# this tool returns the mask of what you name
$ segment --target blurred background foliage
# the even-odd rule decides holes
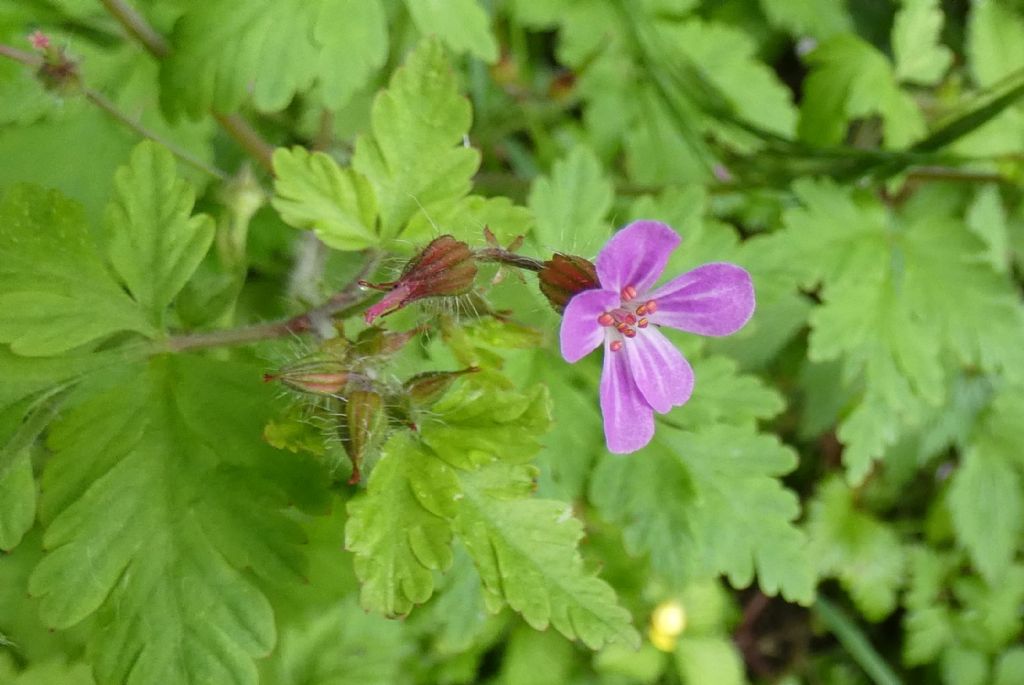
[[[1024,514],[1024,309],[1021,298],[1024,251],[1024,2],[1009,0],[141,0],[0,0],[0,140],[1,220],[20,220],[25,182],[60,191],[47,205],[91,229],[98,244],[120,166],[148,174],[131,150],[147,136],[178,156],[178,173],[196,189],[196,208],[214,217],[213,247],[177,296],[170,330],[216,330],[293,315],[321,302],[353,276],[366,246],[387,249],[380,280],[438,232],[481,246],[485,224],[505,243],[526,234],[526,253],[570,252],[592,257],[615,228],[639,217],[665,220],[685,237],[668,273],[709,261],[739,262],[754,274],[759,310],[741,335],[712,341],[675,336],[698,373],[694,400],[666,417],[652,446],[625,459],[605,453],[596,398],[598,361],[566,366],[554,351],[558,319],[529,282],[494,272],[474,311],[511,310],[511,320],[413,307],[388,319],[388,327],[408,330],[427,320],[435,329],[388,364],[401,379],[424,369],[480,366],[506,378],[486,391],[510,403],[527,401],[501,384],[548,387],[552,419],[521,419],[537,443],[513,447],[535,458],[537,496],[568,503],[582,523],[581,564],[611,585],[642,637],[639,648],[616,642],[595,650],[500,610],[503,578],[482,578],[464,543],[452,548],[448,573],[426,572],[427,603],[399,622],[360,608],[359,562],[342,549],[349,518],[375,505],[351,486],[340,446],[310,429],[309,408],[253,391],[197,361],[150,371],[196,422],[196,434],[258,431],[292,457],[252,440],[274,488],[246,481],[225,496],[291,505],[284,521],[238,519],[210,510],[225,531],[253,528],[306,539],[299,575],[254,573],[245,543],[226,553],[259,597],[235,618],[254,624],[251,647],[260,683],[339,685],[371,683],[687,683],[1011,685],[1024,682],[1022,526]],[[156,643],[178,638],[146,617],[168,599],[125,590],[125,605],[139,604],[139,626],[123,623],[116,605],[94,615],[71,606],[74,593],[100,592],[58,574],[28,581],[44,554],[43,531],[68,504],[76,460],[123,436],[96,396],[146,404],[146,391],[116,372],[82,394],[74,415],[54,427],[45,446],[23,437],[41,388],[100,363],[101,347],[76,357],[84,338],[45,353],[73,353],[48,370],[18,361],[18,317],[0,315],[1,350],[0,431],[13,463],[0,479],[0,682],[21,685],[112,683],[127,679],[108,654],[135,629]],[[370,235],[313,200],[325,183],[355,183],[352,168],[376,185],[379,229]],[[274,369],[310,352],[312,342],[269,340],[209,357]],[[72,77],[38,78],[28,36],[39,29],[75,63]],[[399,156],[403,177],[359,150],[370,139]],[[69,606],[39,609],[47,592],[68,595]],[[85,521],[90,539],[128,534]],[[184,441],[149,457],[174,464]],[[319,150],[329,162],[297,152],[270,153],[293,145]],[[156,560],[136,573],[185,573]],[[123,487],[149,499],[144,480],[125,478]],[[231,682],[250,682],[251,665],[240,665]],[[145,519],[131,540],[159,534]]]

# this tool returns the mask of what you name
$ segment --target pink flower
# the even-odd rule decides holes
[[[752,315],[756,304],[752,281],[746,270],[731,263],[712,263],[697,267],[653,289],[672,252],[682,240],[668,225],[653,221],[635,221],[616,233],[596,257],[596,269],[600,287],[576,294],[566,305],[560,335],[562,357],[573,364],[604,343],[605,351],[600,393],[607,448],[614,453],[629,453],[644,447],[654,434],[653,411],[664,413],[687,402],[693,390],[694,374],[687,360],[658,329],[663,326],[708,336],[728,336],[743,327]]]

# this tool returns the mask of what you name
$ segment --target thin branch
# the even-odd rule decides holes
[[[40,68],[43,64],[43,59],[37,55],[17,49],[13,47],[5,45],[0,45],[0,54],[11,59],[22,63],[34,69]]]
[[[544,262],[536,259],[515,253],[499,248],[486,248],[473,251],[474,255],[478,261],[499,263],[517,268],[537,272],[544,270]]]
[[[121,0],[102,0],[102,3],[107,10],[125,29],[128,33],[145,47],[157,60],[162,60],[170,54],[170,47],[167,42],[134,7]]]
[[[230,178],[229,174],[205,162],[179,146],[147,128],[118,109],[116,105],[100,93],[84,86],[82,90],[85,97],[116,120],[145,138],[149,139],[163,146],[176,156],[186,163],[218,179],[224,181]]]
[[[156,351],[176,353],[190,350],[243,345],[261,341],[286,337],[315,330],[323,322],[342,312],[363,304],[373,296],[364,293],[358,282],[373,275],[382,258],[381,253],[374,251],[369,254],[367,260],[349,283],[324,303],[305,312],[287,319],[225,330],[186,334],[172,337],[164,341]]]
[[[111,15],[124,27],[126,31],[143,45],[149,53],[159,60],[166,58],[171,53],[171,47],[163,36],[157,32],[135,8],[123,0],[102,0],[103,4]],[[264,168],[272,174],[273,170],[271,162],[273,147],[263,139],[257,131],[238,114],[225,114],[214,112],[213,116],[224,130]]]

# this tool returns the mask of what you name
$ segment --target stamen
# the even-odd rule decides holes
[[[650,300],[643,305],[646,309],[646,313],[651,314],[655,313],[658,308],[657,304],[655,300]]]
[[[631,325],[636,323],[636,317],[632,314],[627,313],[625,317],[624,318],[625,322]]]
[[[621,333],[625,333],[625,331],[629,330],[629,325],[624,322],[620,322],[616,327],[617,330]]]
[[[622,302],[627,302],[633,299],[637,296],[637,291],[635,287],[631,285],[629,285],[622,289],[621,296]]]
[[[637,327],[641,328],[645,328],[647,327],[649,323],[647,318],[642,318],[636,323]]]
[[[615,321],[613,316],[606,312],[597,317],[597,322],[602,326],[611,326]]]
[[[610,349],[612,352],[616,352],[620,351],[623,345],[622,341],[617,340],[610,343]]]
[[[648,312],[646,304],[642,304],[635,309],[637,316],[645,316]]]
[[[621,331],[624,336],[628,338],[632,338],[636,336],[636,330],[632,328],[626,328],[625,330]]]

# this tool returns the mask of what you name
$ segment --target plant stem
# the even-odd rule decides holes
[[[372,296],[364,294],[358,282],[372,276],[382,258],[381,253],[374,251],[368,254],[367,260],[349,283],[325,302],[305,312],[286,319],[230,329],[173,336],[159,343],[155,352],[160,353],[166,352],[175,353],[191,350],[242,345],[299,334],[315,330],[319,324],[346,310],[362,304]]]
[[[128,33],[136,39],[158,60],[163,60],[170,54],[171,48],[164,37],[158,33],[136,9],[123,0],[102,0],[103,4],[111,15],[123,26]],[[225,114],[214,112],[213,116],[229,136],[233,139],[265,169],[272,174],[271,156],[274,147],[266,142],[255,129],[238,114]]]
[[[11,46],[4,45],[0,45],[0,55],[2,55],[32,68],[37,69],[43,65],[43,59],[37,55],[17,49]]]
[[[231,178],[226,172],[206,163],[186,150],[147,128],[118,109],[116,105],[100,93],[84,86],[81,90],[87,99],[119,122],[145,138],[149,139],[163,146],[184,162],[222,181]]]
[[[544,269],[544,262],[536,259],[515,253],[499,248],[486,248],[473,251],[477,261],[499,263],[521,269],[539,272]]]
[[[146,20],[135,8],[121,0],[102,0],[102,3],[107,10],[125,29],[129,34],[137,40],[155,57],[160,60],[170,54],[170,47],[166,41]]]
[[[814,613],[819,617],[826,627],[839,641],[853,660],[858,664],[876,685],[902,685],[902,682],[888,664],[875,649],[854,621],[836,605],[819,595],[813,607]]]

